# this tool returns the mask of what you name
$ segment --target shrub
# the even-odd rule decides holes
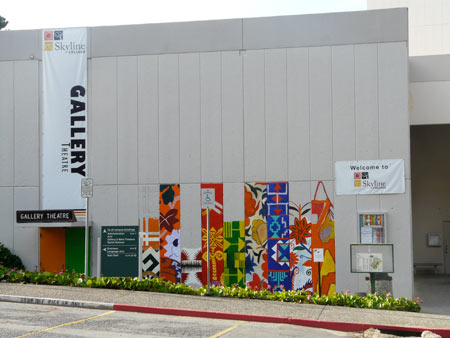
[[[352,295],[348,292],[338,293],[332,296],[314,294],[313,296],[304,291],[287,291],[271,292],[267,290],[257,291],[248,287],[242,288],[236,285],[232,287],[216,286],[210,287],[210,296],[268,300],[306,304],[328,305],[375,309],[420,312],[420,299],[394,298],[389,294],[385,295],[371,294],[365,297]],[[63,272],[56,274],[45,272],[33,272],[10,269],[0,265],[0,281],[15,283],[27,283],[81,287],[116,289],[138,291],[144,291],[207,296],[207,287],[194,289],[184,284],[176,284],[156,278],[139,280],[131,277],[114,277],[88,278],[85,282],[83,274]]]
[[[10,250],[1,243],[0,244],[0,264],[6,267],[11,268],[21,269],[25,269],[25,268],[20,258],[16,255],[12,254]]]

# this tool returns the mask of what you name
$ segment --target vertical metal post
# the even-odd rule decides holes
[[[97,240],[97,274],[96,276],[98,280],[101,276],[101,237],[98,237]]]
[[[138,275],[139,281],[142,281],[142,249],[143,239],[140,234],[139,234],[138,258]]]
[[[209,296],[210,292],[210,215],[209,208],[205,209],[207,210],[207,293]]]
[[[85,228],[85,265],[84,263],[85,269],[85,281],[87,281],[88,277],[88,269],[89,267],[88,262],[89,242],[89,199],[90,198],[86,197],[86,209]]]
[[[370,275],[371,292],[373,295],[376,291],[375,284],[375,273],[371,272]]]
[[[318,262],[318,286],[319,296],[321,296],[321,274],[320,272],[321,266],[320,262]]]

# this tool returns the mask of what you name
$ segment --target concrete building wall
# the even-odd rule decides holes
[[[0,241],[22,258],[26,267],[33,270],[39,265],[38,244],[39,239],[38,229],[23,229],[15,227],[15,210],[32,209],[39,209],[40,164],[39,159],[40,130],[39,105],[39,90],[40,84],[39,61],[10,61],[8,62],[0,62],[0,149],[0,210]]]
[[[301,204],[311,200],[318,181],[322,179],[335,208],[337,290],[366,291],[363,276],[350,273],[349,244],[357,241],[357,211],[387,210],[389,220],[388,237],[395,245],[396,271],[393,275],[394,295],[412,297],[412,251],[408,106],[408,53],[406,29],[406,10],[381,11],[228,21],[222,22],[133,26],[90,29],[89,91],[88,132],[89,172],[95,183],[91,214],[94,225],[94,238],[99,237],[100,225],[136,225],[140,212],[140,192],[143,187],[155,187],[161,183],[181,183],[182,199],[194,206],[199,203],[200,182],[224,182],[224,220],[244,219],[243,183],[254,181],[290,181],[291,200]],[[39,204],[39,102],[33,102],[33,109],[22,112],[10,108],[14,91],[9,90],[8,100],[2,100],[1,118],[14,123],[23,113],[32,115],[22,128],[30,128],[27,138],[36,137],[31,148],[24,147],[26,142],[13,136],[5,137],[9,145],[0,147],[2,156],[20,164],[28,163],[22,154],[29,155],[34,163],[13,176],[0,190],[7,203],[0,211],[13,222],[15,210],[37,208]],[[407,192],[400,195],[334,196],[334,162],[342,160],[388,159],[404,158],[406,167]],[[182,205],[182,239],[191,247],[200,247],[200,216],[197,209]],[[27,257],[27,268],[37,265],[30,257],[37,257],[37,242],[23,236],[18,244],[10,239],[15,228],[12,222],[2,234],[15,252]],[[14,84],[12,80],[1,86],[30,90],[39,98],[39,63],[35,61],[0,62],[0,71],[8,75],[12,64],[28,65],[27,72],[36,76],[35,87],[30,88],[30,82]],[[221,45],[221,39],[212,39],[205,31],[215,32],[219,37],[228,36]],[[160,41],[159,50],[143,40],[148,35],[150,40]],[[34,243],[21,251],[20,244],[28,240]],[[367,20],[380,29],[366,28]],[[244,29],[242,35],[234,34],[236,27]],[[125,49],[121,36],[129,38]],[[25,191],[16,189],[29,189],[30,193],[22,200]],[[6,60],[11,56],[2,53],[0,57]],[[153,36],[148,31],[164,31]],[[192,40],[198,32],[200,41]],[[102,44],[95,43],[102,36]],[[26,188],[17,186],[22,181]],[[8,78],[14,79],[14,71]]]
[[[450,2],[447,0],[367,0],[367,10],[407,7],[409,11],[408,19],[409,23],[409,48],[411,56],[421,55],[450,54]]]
[[[428,56],[418,56],[410,58],[410,125],[450,124],[450,114],[448,113],[450,108],[450,98],[448,94],[450,87],[450,55],[432,55]]]

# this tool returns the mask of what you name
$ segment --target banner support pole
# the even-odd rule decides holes
[[[101,275],[101,239],[99,236],[97,239],[97,275],[97,279],[100,279]]]
[[[141,235],[142,234],[139,234],[139,238],[138,245],[139,245],[138,250],[138,277],[139,281],[142,281],[143,273],[142,255],[143,239]]]
[[[85,274],[85,281],[87,281],[88,277],[89,264],[88,263],[89,243],[89,197],[86,197],[86,209],[85,228],[85,265],[84,263],[85,270],[84,268]]]
[[[207,210],[207,293],[209,296],[210,292],[210,214],[209,207],[205,210]]]

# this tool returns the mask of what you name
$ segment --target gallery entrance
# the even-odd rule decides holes
[[[412,215],[413,237],[413,258],[416,274],[424,274],[431,275],[446,274],[450,275],[450,146],[450,124],[441,124],[439,125],[419,125],[411,126],[411,167],[412,189]]]
[[[450,275],[450,224],[450,220],[448,221],[444,221],[443,224],[443,243],[444,263],[444,273]]]
[[[48,228],[40,228],[40,271],[45,271],[58,273],[63,271],[68,272],[84,273],[85,235],[85,229],[82,227],[50,227]],[[88,260],[90,261],[90,252]],[[91,246],[89,242],[89,247]]]

